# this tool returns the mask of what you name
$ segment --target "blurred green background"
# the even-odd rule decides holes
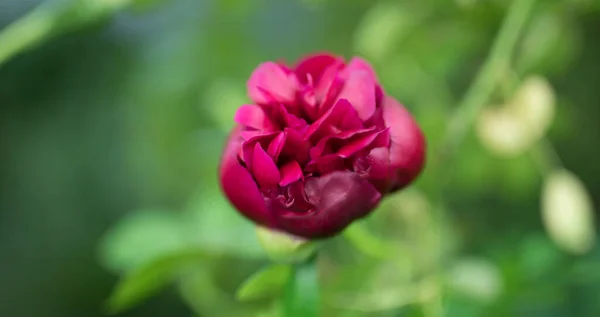
[[[592,206],[600,206],[600,32],[600,0],[538,0],[524,15],[515,48],[495,70],[492,94],[458,146],[452,159],[436,156],[461,100],[486,59],[512,2],[503,0],[407,1],[311,0],[299,1],[243,0],[0,0],[0,312],[0,316],[93,317],[121,307],[121,316],[278,316],[277,296],[242,303],[234,298],[237,287],[250,275],[268,262],[257,242],[252,225],[238,216],[221,196],[216,181],[216,164],[236,107],[246,102],[245,79],[260,62],[282,58],[290,62],[313,51],[331,51],[348,57],[362,55],[373,64],[386,90],[406,105],[420,122],[429,141],[430,164],[415,186],[389,199],[361,226],[324,244],[319,261],[323,295],[322,316],[600,316],[600,249],[595,231],[598,216]],[[108,301],[121,275],[130,277]]]

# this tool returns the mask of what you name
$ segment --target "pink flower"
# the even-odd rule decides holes
[[[403,188],[415,179],[423,168],[425,153],[425,141],[422,132],[408,111],[391,96],[387,96],[381,87],[371,66],[361,58],[354,58],[348,63],[336,56],[321,54],[307,57],[291,68],[274,62],[262,63],[253,73],[248,82],[248,93],[254,103],[240,106],[234,118],[238,125],[231,133],[220,165],[220,179],[223,190],[230,201],[243,215],[260,225],[310,239],[323,238],[337,234],[353,221],[369,214],[385,194]]]

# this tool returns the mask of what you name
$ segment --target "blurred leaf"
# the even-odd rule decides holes
[[[301,263],[314,254],[316,250],[317,242],[298,237],[282,232],[259,226],[257,226],[256,231],[261,245],[272,261],[284,263]]]
[[[124,8],[134,2],[134,0],[58,0],[44,2],[21,18],[15,21],[7,27],[1,30],[0,35],[0,65],[19,53],[51,38],[67,30],[83,25],[94,22]]]
[[[165,2],[170,1],[168,0],[134,0],[133,4],[132,9],[140,12],[143,12],[147,10],[154,9],[154,7]]]
[[[54,18],[51,11],[38,7],[23,17],[15,21],[0,31],[0,66],[15,55],[37,44],[47,38],[51,33],[53,28]]]
[[[391,312],[426,299],[429,295],[428,290],[429,284],[424,281],[417,281],[420,277],[395,261],[368,261],[369,265],[362,264],[342,265],[334,272],[327,273],[329,279],[334,278],[328,284],[326,301],[329,306],[345,312],[353,311],[365,314]]]
[[[476,0],[454,0],[458,6],[459,6],[464,9],[471,9],[476,5],[478,1]]]
[[[282,316],[281,307],[281,306],[280,302],[276,302],[267,309],[263,311],[257,313],[256,317],[284,317],[286,316]]]
[[[589,251],[593,246],[595,242],[594,212],[591,199],[584,185],[576,175],[566,170],[556,170],[547,176],[543,186],[541,198],[542,218],[545,227],[552,240],[562,249],[569,252],[579,254]]]
[[[349,292],[345,294],[340,294],[336,295],[331,305],[348,310],[353,310],[365,313],[372,312],[381,312],[395,310],[420,301],[419,289],[412,285],[403,285],[403,287],[388,289],[384,288],[368,293],[363,293],[353,294]]]
[[[182,298],[197,316],[238,316],[240,311],[233,301],[229,300],[230,294],[226,294],[219,290],[213,280],[211,266],[213,264],[207,261],[189,272],[185,272],[179,281],[178,288]]]
[[[314,260],[306,263],[295,265],[288,281],[284,294],[284,316],[289,317],[317,317],[320,309],[320,287],[318,277],[317,266]]]
[[[373,235],[366,227],[364,223],[357,221],[344,230],[343,235],[356,249],[369,256],[380,259],[390,259],[395,258],[400,250],[400,246],[396,246],[379,237]]]
[[[432,120],[432,116],[444,115],[443,120],[446,121],[445,113],[440,111],[446,109],[448,105],[454,102],[451,91],[443,78],[436,76],[423,68],[423,64],[413,55],[403,52],[404,53],[395,54],[386,59],[384,67],[378,67],[378,73],[386,89],[393,95],[401,96],[401,102],[411,102],[409,104],[420,105],[409,110],[422,115],[419,122],[428,120]],[[431,94],[432,89],[437,94]]]
[[[372,60],[377,61],[381,60],[392,51],[394,45],[402,40],[403,36],[409,33],[412,27],[417,23],[418,13],[397,3],[385,1],[380,1],[367,12],[358,27],[355,36],[354,47],[357,52]]]
[[[206,184],[202,184],[197,192],[190,202],[184,217],[186,232],[195,245],[213,254],[226,254],[246,258],[265,258],[265,253],[259,243],[255,230],[255,226],[251,221],[240,215],[238,211],[233,208],[220,191],[220,187],[216,182],[216,175],[208,180]]]
[[[208,111],[213,119],[217,122],[218,126],[224,131],[230,131],[235,123],[233,118],[236,112],[239,107],[250,102],[245,93],[245,85],[241,82],[237,82],[225,79],[216,79],[209,87],[204,96],[204,109]]]
[[[569,273],[571,280],[578,283],[585,284],[593,284],[597,286],[600,285],[600,270],[598,269],[600,266],[600,260],[584,260],[574,264]]]
[[[195,250],[189,250],[156,259],[136,269],[129,273],[119,282],[108,301],[107,306],[110,313],[117,313],[129,309],[143,300],[155,294],[169,283],[175,280],[182,271],[185,268],[192,264],[197,263],[204,258],[203,253]]]
[[[291,265],[273,264],[251,276],[241,285],[236,294],[237,300],[246,301],[260,299],[277,295],[283,288],[291,275],[292,269]]]
[[[315,9],[319,8],[325,4],[329,0],[300,0],[306,7],[311,9]]]
[[[521,257],[521,268],[528,279],[533,280],[547,276],[555,270],[561,259],[561,253],[547,236],[543,235],[533,235],[525,240],[520,251]]]
[[[450,287],[455,291],[482,302],[490,302],[496,299],[502,291],[502,278],[498,269],[494,264],[487,260],[479,258],[465,258],[455,262],[448,272],[448,282]]]
[[[549,73],[562,71],[574,60],[581,45],[581,37],[577,30],[568,20],[563,10],[559,9],[553,10],[540,10],[533,18],[529,27],[523,38],[521,49],[516,58],[516,63],[519,69],[523,73],[540,72]]]
[[[178,214],[169,211],[157,210],[139,210],[131,213],[110,229],[101,242],[100,259],[104,266],[115,272],[120,272],[129,270],[161,256],[182,250],[188,246],[182,231],[183,225]]]

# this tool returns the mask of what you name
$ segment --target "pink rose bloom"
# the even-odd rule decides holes
[[[234,118],[238,125],[231,133],[220,165],[220,180],[223,191],[234,206],[246,217],[260,225],[310,239],[325,238],[339,233],[352,222],[369,214],[385,194],[401,189],[413,181],[423,168],[425,156],[425,139],[419,127],[410,114],[396,99],[385,94],[371,66],[364,59],[354,58],[347,63],[342,58],[326,54],[321,54],[303,58],[293,67],[271,62],[262,63],[252,74],[247,84],[248,93],[254,104],[241,105]]]

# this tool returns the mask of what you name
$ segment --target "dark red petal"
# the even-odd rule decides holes
[[[256,184],[251,175],[238,161],[237,154],[241,146],[241,140],[239,136],[240,127],[233,130],[224,151],[219,171],[220,184],[226,196],[235,208],[239,210],[244,216],[257,223],[267,226],[273,226],[274,222],[270,215],[263,198]]]
[[[336,154],[329,154],[320,157],[308,163],[305,168],[305,172],[314,173],[324,174],[329,173],[335,171],[342,171],[347,169],[343,158]]]
[[[255,145],[258,144],[264,149],[267,149],[274,138],[282,132],[272,132],[268,133],[262,132],[252,136],[244,142],[242,144],[240,151],[240,157],[245,164],[248,169],[252,171],[252,163],[254,152]],[[243,131],[241,134],[243,136],[249,131]]]
[[[390,136],[388,127],[386,129],[366,135],[342,147],[337,153],[340,157],[345,158],[349,157],[355,154],[360,151],[365,150],[369,150],[376,147],[385,147],[389,146],[390,140]]]
[[[333,135],[327,136],[319,141],[317,145],[310,149],[310,155],[313,160],[325,154],[331,154],[335,149],[336,151],[340,148],[345,144],[352,142],[352,140],[357,139],[375,132],[376,127],[370,127],[372,128],[347,131],[343,131],[337,134]]]
[[[287,128],[283,130],[286,135],[286,141],[282,150],[282,154],[296,161],[302,165],[306,164],[310,160],[309,153],[310,147],[310,143],[306,140],[296,131],[292,129]]]
[[[391,182],[394,177],[389,161],[389,149],[386,147],[379,147],[371,150],[368,155],[359,157],[354,160],[353,167],[356,173],[370,182],[382,193],[386,193],[390,188]]]
[[[354,107],[345,99],[341,99],[332,106],[322,117],[309,126],[305,133],[305,137],[313,143],[327,135],[336,134],[345,130],[354,130],[363,128],[363,125]]]
[[[280,174],[278,169],[272,158],[266,153],[259,143],[256,142],[253,155],[251,168],[252,174],[258,183],[261,188],[268,188],[277,186],[279,182],[280,178]]]
[[[393,190],[399,189],[411,182],[419,175],[424,165],[425,159],[425,139],[423,134],[416,122],[407,110],[392,97],[386,96],[383,101],[382,106],[385,125],[390,128],[391,145],[390,146],[390,164],[396,171],[396,178],[393,186]]]
[[[283,149],[285,142],[285,138],[286,136],[284,132],[279,132],[277,136],[273,138],[271,142],[268,147],[267,152],[276,164],[278,162],[279,156]]]
[[[290,184],[299,180],[303,179],[303,173],[301,168],[297,161],[290,161],[285,164],[280,168],[281,178],[279,185],[282,186],[286,186]]]
[[[363,179],[354,172],[345,171],[343,172],[335,172],[319,177],[313,177],[306,180],[305,185],[305,193],[309,202],[315,208],[305,213],[297,213],[290,211],[277,214],[279,227],[284,230],[295,235],[313,239],[330,237],[340,232],[356,219],[366,216],[377,205],[381,198],[381,194],[368,181]]]
[[[349,101],[345,99],[339,99],[334,107],[332,107],[333,110],[331,114],[334,124],[338,127],[343,130],[350,130],[363,128],[363,121],[359,118],[358,114],[355,109]]]

